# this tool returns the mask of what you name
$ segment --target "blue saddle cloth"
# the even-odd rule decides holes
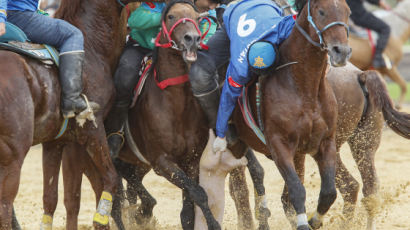
[[[7,50],[14,52],[34,58],[39,60],[47,64],[54,64],[59,65],[59,54],[57,50],[53,47],[48,45],[43,45],[30,43],[30,42],[26,35],[21,29],[14,25],[6,21],[6,34],[0,37],[0,49]]]

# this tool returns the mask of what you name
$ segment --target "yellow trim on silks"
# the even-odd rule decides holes
[[[42,221],[42,223],[47,224],[51,224],[53,221],[53,217],[49,215],[43,214]]]
[[[7,11],[5,10],[0,10],[0,13],[2,13],[7,16]]]
[[[111,211],[112,205],[112,196],[109,192],[103,191],[98,205],[96,213],[94,215],[93,221],[99,224],[103,225],[107,225],[109,222],[109,216]]]

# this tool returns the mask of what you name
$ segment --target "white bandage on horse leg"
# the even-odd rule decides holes
[[[301,213],[303,214],[298,214],[297,217],[297,227],[305,225],[308,225],[307,217],[306,213]]]
[[[112,195],[109,193],[104,191],[101,196],[97,209],[97,210],[94,216],[94,222],[98,223],[102,225],[107,225],[109,221],[109,217],[112,209]]]
[[[323,222],[324,215],[319,214],[317,211],[316,211],[313,217],[315,219],[321,222]]]

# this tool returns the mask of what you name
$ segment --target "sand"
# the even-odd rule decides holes
[[[379,178],[382,210],[377,217],[377,229],[389,230],[394,229],[410,229],[410,141],[400,137],[387,128],[384,131],[381,145],[376,155],[376,166]],[[24,163],[19,191],[15,204],[17,216],[23,229],[38,229],[42,213],[42,171],[41,146],[34,146],[28,154]],[[182,195],[179,189],[151,171],[143,182],[151,194],[156,198],[158,203],[154,210],[156,221],[156,229],[181,229],[179,215],[182,204],[181,199]],[[283,185],[283,181],[274,163],[258,153],[258,158],[261,162],[265,170],[265,182],[268,200],[268,206],[272,213],[270,220],[271,229],[291,229],[283,212],[280,197]],[[81,197],[81,208],[79,216],[80,229],[91,229],[92,218],[95,207],[95,197],[88,180],[84,177]],[[317,203],[320,185],[320,180],[316,164],[308,156],[306,171],[306,182],[307,200],[306,205],[308,212],[314,211]],[[323,229],[346,229],[345,227],[340,228],[341,216],[343,202],[340,193],[337,199],[326,217]],[[224,229],[236,229],[236,211],[232,200],[226,190],[226,204],[224,220]],[[63,205],[63,184],[60,176],[59,197],[60,199],[54,217],[54,229],[64,229],[65,223],[65,209]],[[342,157],[347,167],[357,180],[360,181],[360,176],[347,145],[342,148]],[[365,229],[366,224],[364,207],[359,200],[357,207],[357,212],[353,229]],[[248,188],[253,192],[252,183],[247,172]],[[253,207],[253,193],[251,199]],[[359,199],[363,198],[361,193]]]

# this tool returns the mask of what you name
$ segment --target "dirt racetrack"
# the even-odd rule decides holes
[[[410,142],[396,135],[390,130],[386,128],[383,134],[382,142],[376,156],[376,167],[379,175],[382,210],[377,218],[377,229],[382,230],[401,229],[410,230]],[[41,146],[35,146],[30,151],[24,163],[19,192],[15,202],[17,216],[23,229],[39,229],[39,225],[42,214],[42,182]],[[158,203],[154,210],[154,214],[156,218],[156,229],[166,230],[180,229],[179,213],[182,205],[181,200],[181,191],[151,171],[144,180],[144,184],[156,199]],[[273,230],[291,229],[283,213],[280,198],[283,182],[274,163],[258,153],[259,158],[265,170],[265,184],[267,188],[268,205],[272,212],[270,220],[270,225]],[[307,193],[307,211],[312,212],[315,208],[319,194],[320,182],[317,168],[313,160],[308,156],[305,182]],[[88,180],[84,177],[83,184],[81,206],[79,218],[80,229],[91,229],[92,216],[95,209],[95,197]],[[341,213],[343,201],[339,193],[338,198],[326,217],[323,229],[349,229],[340,224],[342,219]],[[236,213],[233,202],[226,190],[226,204],[224,222],[224,229],[236,229]],[[63,205],[63,190],[62,181],[60,176],[59,201],[54,218],[54,229],[64,229],[65,223],[65,209]],[[342,157],[350,172],[360,181],[360,176],[356,166],[350,154],[348,146],[344,145],[342,152]],[[366,225],[364,208],[360,201],[358,203],[354,226],[350,229],[365,229]],[[248,188],[253,191],[252,185],[248,174]],[[251,199],[253,207],[253,193]],[[130,229],[139,229],[132,226]],[[410,111],[410,106],[405,110]],[[359,199],[363,197],[360,193]]]

